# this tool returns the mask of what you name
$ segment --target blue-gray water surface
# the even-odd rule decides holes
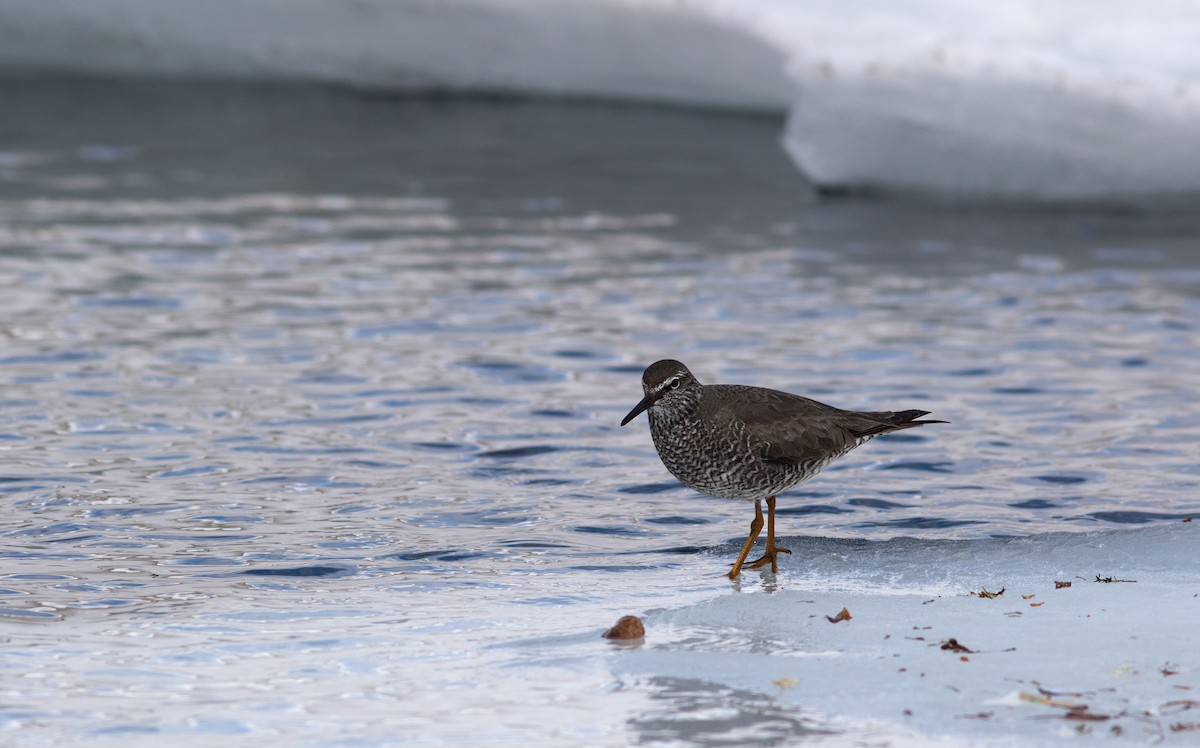
[[[975,539],[1168,523],[1200,514],[1200,216],[1148,210],[928,206],[876,197],[816,197],[781,155],[777,118],[585,104],[390,98],[301,88],[37,81],[0,84],[0,742],[17,746],[246,739],[276,745],[478,744],[482,723],[496,745],[613,745],[666,738],[716,745],[726,733],[676,733],[656,721],[664,696],[652,684],[623,688],[595,661],[530,675],[520,664],[547,636],[599,647],[594,632],[621,613],[703,600],[717,594],[752,514],[749,504],[701,497],[676,483],[657,460],[642,417],[623,429],[617,422],[640,398],[640,370],[659,357],[683,359],[703,381],[762,384],[856,409],[923,408],[950,422],[873,441],[780,499],[780,532],[795,550],[778,576],[804,576],[806,539]],[[775,726],[780,717],[747,696],[741,712]],[[714,698],[671,694],[685,712]]]

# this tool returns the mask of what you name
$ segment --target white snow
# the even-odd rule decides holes
[[[930,0],[912,3],[769,0],[363,0],[94,0],[84,3],[7,0],[0,8],[0,71],[311,80],[393,90],[492,91],[637,100],[703,106],[788,111],[785,150],[818,185],[924,193],[940,197],[1034,201],[1144,201],[1195,197],[1200,187],[1200,6],[1180,0],[1151,0],[1147,3]]]

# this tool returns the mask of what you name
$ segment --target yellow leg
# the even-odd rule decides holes
[[[778,571],[777,553],[792,553],[788,548],[776,547],[774,540],[774,530],[776,498],[771,496],[767,499],[768,513],[768,534],[764,556],[750,563],[749,568],[759,568],[769,562],[773,573]]]
[[[761,500],[756,500],[755,509],[755,516],[751,523],[749,535],[737,559],[728,575],[731,580],[736,579],[740,572],[747,556],[763,527],[763,517],[761,504]]]

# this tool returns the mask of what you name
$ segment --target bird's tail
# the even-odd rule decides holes
[[[898,412],[867,412],[859,414],[867,417],[872,423],[864,424],[864,428],[854,430],[853,435],[860,438],[931,424],[949,422],[935,419],[919,420],[922,416],[928,415],[930,411],[916,410],[907,410]]]

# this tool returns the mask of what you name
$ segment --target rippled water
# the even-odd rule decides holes
[[[0,736],[16,745],[243,736],[277,744],[451,743],[478,739],[481,723],[500,744],[601,744],[731,735],[723,726],[688,732],[662,714],[705,710],[715,696],[696,683],[618,684],[596,658],[595,628],[626,612],[703,600],[729,588],[721,573],[739,545],[751,507],[696,495],[673,481],[655,457],[644,422],[616,425],[640,396],[640,369],[658,357],[682,358],[701,379],[775,386],[855,409],[924,408],[953,423],[876,440],[781,499],[781,535],[798,537],[779,577],[804,575],[804,538],[977,538],[1148,524],[1200,514],[1200,251],[1200,220],[1179,214],[930,207],[812,196],[779,155],[776,120],[587,105],[389,100],[310,90],[8,82],[0,115],[0,486],[5,508],[0,554]],[[723,695],[763,741],[799,739],[821,729],[748,696]]]

